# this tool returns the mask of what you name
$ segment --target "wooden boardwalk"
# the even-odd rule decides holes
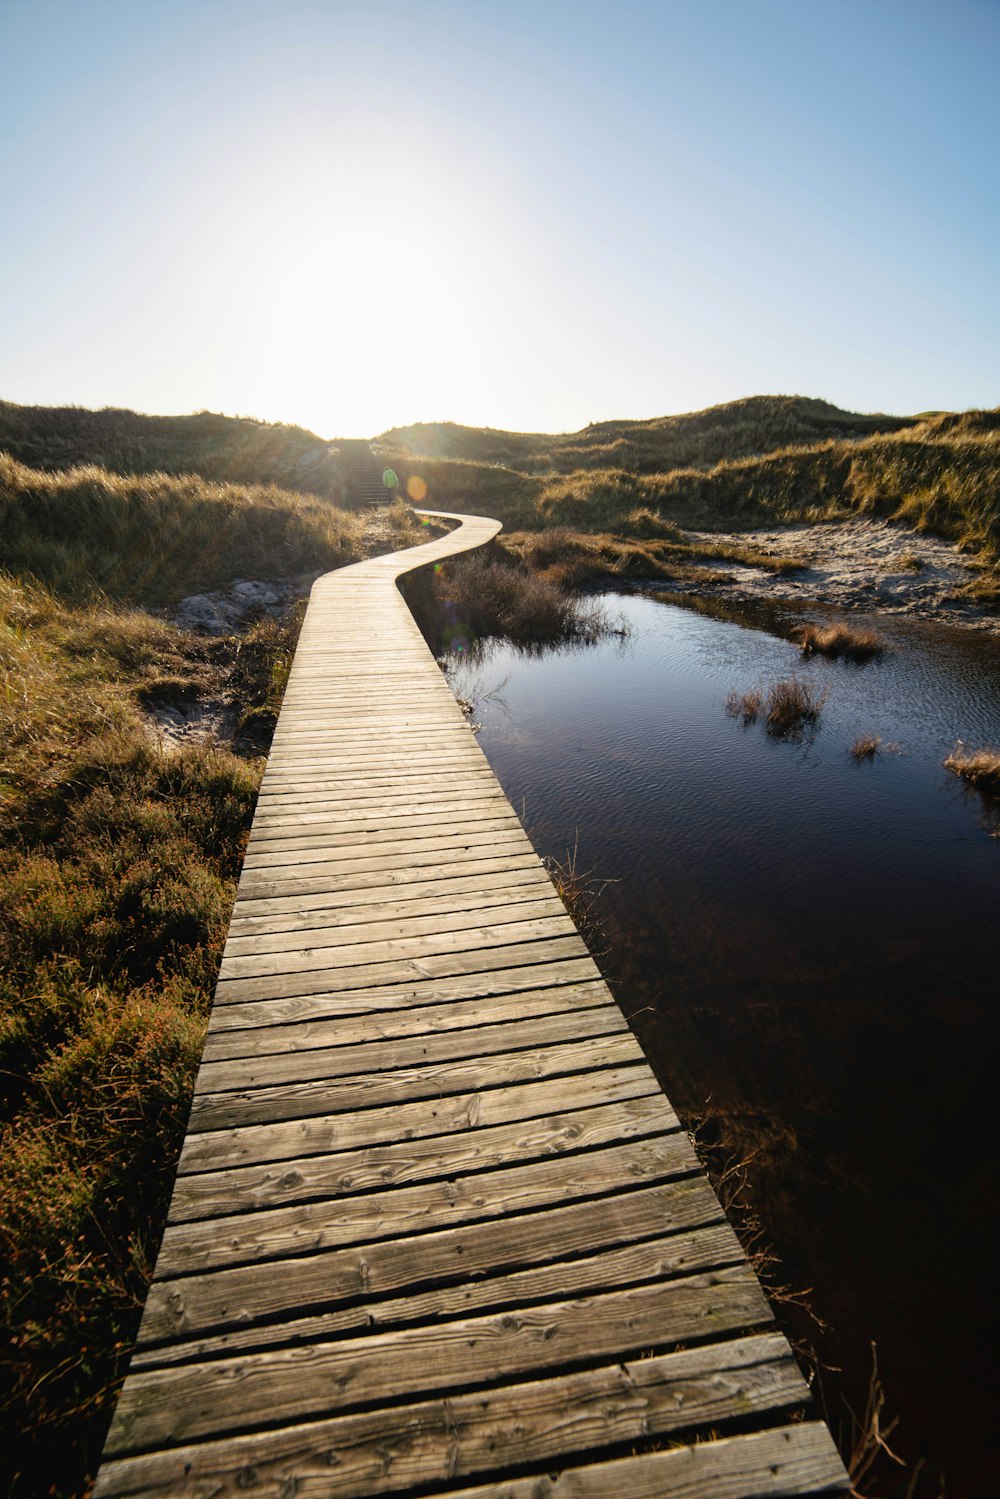
[[[312,593],[253,823],[170,1214],[133,1359],[106,1445],[95,1496],[252,1494],[274,1499],[426,1492],[527,1499],[663,1495],[720,1499],[844,1492],[845,1472],[757,1282],[678,1122],[512,810],[394,584],[404,570],[486,542],[499,525],[473,517],[442,540],[325,575]]]

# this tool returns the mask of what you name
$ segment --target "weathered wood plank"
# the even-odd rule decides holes
[[[723,1222],[693,1231],[611,1249],[580,1259],[560,1262],[510,1274],[495,1274],[429,1290],[412,1291],[402,1297],[358,1300],[332,1311],[275,1322],[263,1321],[212,1337],[194,1338],[137,1352],[131,1368],[147,1368],[275,1347],[289,1347],[362,1331],[373,1332],[444,1317],[468,1316],[477,1311],[526,1305],[532,1302],[624,1287],[671,1276],[718,1269],[742,1262],[745,1258],[729,1224]]]
[[[199,1094],[211,1094],[300,1081],[392,1073],[454,1060],[479,1059],[491,1055],[628,1032],[627,1022],[616,1005],[610,1003],[581,1010],[413,1037],[377,1039],[329,1048],[293,1049],[286,1053],[203,1061],[196,1083]]]
[[[677,1130],[676,1116],[660,1095],[648,1096],[438,1137],[430,1137],[305,1158],[293,1163],[257,1163],[239,1168],[178,1176],[171,1204],[170,1222],[181,1222],[229,1215],[324,1197],[338,1196],[484,1170]]]
[[[440,860],[432,857],[412,866],[398,864],[390,868],[361,869],[351,862],[337,872],[317,873],[312,868],[305,877],[296,877],[292,883],[280,875],[240,881],[237,908],[242,920],[270,910],[287,910],[315,896],[339,895],[349,902],[354,892],[374,891],[376,900],[398,892],[401,899],[407,898],[412,886],[424,891],[437,887],[462,888],[460,882],[473,882],[491,875],[538,870],[537,854],[521,846],[506,850],[494,851],[488,848],[461,858],[451,858],[443,868]]]
[[[398,1331],[202,1363],[136,1372],[125,1385],[106,1451],[113,1455],[274,1423],[437,1390],[472,1388],[494,1380],[561,1366],[584,1357],[590,1361],[660,1348],[680,1340],[703,1339],[745,1328],[763,1327],[772,1321],[771,1311],[749,1266],[742,1265],[699,1276]]]
[[[775,1499],[785,1495],[799,1499],[818,1494],[845,1494],[849,1485],[827,1429],[815,1421],[567,1470],[556,1478],[545,1475],[451,1491],[456,1499],[606,1499],[609,1494],[625,1494],[631,1499]]]
[[[424,916],[500,908],[528,899],[551,898],[556,892],[545,870],[529,869],[480,877],[473,889],[465,880],[418,884],[416,891],[405,888],[398,889],[393,900],[386,900],[386,889],[343,893],[335,899],[319,895],[285,900],[285,910],[257,910],[242,901],[236,909],[230,927],[230,939],[262,933],[304,931],[316,927],[342,927],[353,923],[404,920]]]
[[[317,1115],[376,1107],[422,1099],[441,1100],[448,1094],[486,1091],[514,1084],[628,1064],[645,1065],[641,1051],[630,1032],[560,1043],[533,1051],[518,1051],[398,1069],[390,1074],[373,1073],[252,1087],[215,1094],[196,1093],[190,1115],[189,1132],[219,1131],[274,1121],[291,1121]]]
[[[612,1447],[700,1427],[714,1428],[730,1419],[785,1411],[807,1400],[808,1392],[783,1338],[765,1333],[717,1345],[477,1392],[329,1419],[107,1464],[94,1499],[130,1499],[141,1494],[176,1499],[241,1499],[250,1483],[260,1499],[287,1499],[292,1492],[301,1499],[348,1499],[359,1494],[403,1493],[488,1471],[545,1462],[590,1449]]]
[[[355,967],[329,967],[286,974],[219,979],[214,1000],[217,1005],[266,998],[272,999],[335,992],[342,994],[351,989],[366,989],[489,972],[494,967],[499,970],[575,958],[587,959],[591,975],[596,975],[597,970],[582,939],[576,934],[544,940],[531,940],[440,954],[423,953],[417,957],[391,961],[362,963]]]
[[[292,1261],[276,1260],[174,1279],[158,1272],[150,1289],[140,1331],[140,1343],[148,1345],[176,1339],[191,1340],[209,1334],[271,1321],[286,1321],[346,1303],[367,1305],[389,1295],[440,1284],[444,1290],[524,1267],[545,1267],[570,1257],[725,1223],[718,1200],[703,1178],[695,1176],[604,1198],[566,1204],[504,1219],[502,1234],[491,1220],[305,1255]]]
[[[422,1036],[474,1027],[486,1028],[505,1021],[522,1020],[614,1004],[602,981],[594,980],[588,983],[523,992],[488,999],[458,1000],[401,1011],[367,1008],[363,1014],[342,1016],[333,1020],[317,1019],[239,1029],[209,1030],[203,1054],[203,1061],[303,1051],[319,1048],[349,1046],[377,1040]]]
[[[519,899],[507,895],[492,901],[481,895],[479,904],[466,908],[446,909],[434,902],[429,910],[412,914],[384,907],[374,913],[367,909],[348,919],[342,913],[340,921],[314,920],[289,931],[258,925],[248,932],[230,933],[225,950],[228,959],[247,954],[257,955],[318,950],[324,947],[373,943],[390,936],[394,941],[411,937],[487,929],[500,922],[508,923],[556,917],[565,922],[569,921],[564,905],[550,884],[516,894]]]
[[[223,1170],[253,1162],[305,1159],[311,1155],[443,1134],[566,1111],[577,1107],[658,1093],[658,1087],[647,1067],[634,1064],[554,1077],[539,1081],[399,1103],[334,1114],[322,1113],[288,1122],[268,1123],[187,1135],[180,1155],[179,1172]]]
[[[438,1000],[446,1004],[532,993],[562,986],[603,985],[590,954],[533,965],[459,973],[455,976],[384,985],[373,985],[287,997],[277,995],[259,1001],[219,1003],[212,1011],[209,1035],[254,1026],[402,1011]]]
[[[596,1197],[632,1186],[689,1174],[700,1169],[687,1137],[679,1133],[593,1149],[576,1171],[558,1157],[437,1182],[423,1183],[332,1200],[233,1215],[225,1219],[167,1225],[157,1262],[157,1275],[175,1276],[201,1273],[208,1269],[312,1253],[322,1249],[360,1242],[377,1235],[404,1235],[431,1228],[510,1215],[557,1201]]]

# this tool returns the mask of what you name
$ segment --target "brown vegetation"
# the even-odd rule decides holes
[[[806,681],[794,677],[771,683],[764,692],[760,687],[744,691],[734,690],[727,697],[725,709],[730,716],[740,718],[746,727],[762,718],[768,734],[774,737],[793,738],[801,736],[806,729],[814,727],[819,721],[821,710],[827,694],[825,690],[819,691]]]
[[[568,591],[559,581],[530,570],[498,549],[484,550],[449,562],[434,574],[434,593],[442,619],[443,649],[452,649],[457,642],[466,648],[482,637],[501,636],[525,648],[568,641],[593,642],[615,629],[603,610]]]
[[[911,418],[862,417],[794,398],[775,397],[648,423],[601,424],[564,439],[448,427],[407,428],[384,434],[381,440],[398,471],[419,473],[429,486],[428,504],[459,505],[474,512],[495,514],[511,529],[536,530],[556,525],[577,532],[629,535],[630,518],[641,514],[668,525],[718,531],[799,521],[837,521],[856,516],[881,517],[940,535],[960,545],[982,568],[968,592],[986,607],[1000,599],[1000,410]]]
[[[850,749],[851,756],[856,762],[872,761],[881,751],[882,743],[880,736],[862,735],[856,738]]]
[[[944,761],[945,767],[981,792],[991,797],[1000,798],[1000,750],[986,748],[971,752],[960,744]]]
[[[1,545],[8,573],[0,576],[0,725],[5,761],[0,797],[0,1381],[4,1391],[0,1491],[19,1496],[80,1494],[96,1459],[162,1228],[207,1013],[263,762],[294,646],[298,621],[262,620],[241,637],[198,638],[119,600],[164,604],[214,583],[326,566],[362,555],[363,521],[303,495],[159,476],[131,480],[96,469],[46,474],[0,456]],[[231,738],[172,747],[156,730],[152,713],[165,703],[219,703]],[[390,528],[420,532],[411,512],[401,507]]]
[[[879,636],[873,631],[842,623],[824,626],[806,625],[799,630],[796,637],[805,657],[817,652],[834,659],[841,656],[858,663],[863,663],[883,653],[884,645]]]

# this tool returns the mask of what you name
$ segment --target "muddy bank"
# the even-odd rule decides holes
[[[687,532],[691,540],[709,545],[725,543],[801,559],[802,569],[778,576],[753,566],[725,562],[700,564],[698,581],[677,580],[669,585],[672,593],[709,595],[737,600],[786,599],[835,605],[843,608],[906,615],[1000,633],[1000,616],[984,609],[960,592],[977,576],[971,560],[945,540],[872,519],[833,524],[796,525],[727,534]]]

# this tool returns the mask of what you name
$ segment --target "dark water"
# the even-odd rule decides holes
[[[990,836],[982,803],[941,766],[954,743],[1000,746],[1000,650],[995,639],[902,620],[877,622],[891,652],[864,667],[817,659],[804,663],[786,635],[794,616],[774,610],[708,612],[635,596],[603,601],[632,626],[629,639],[529,658],[497,645],[456,668],[455,690],[478,699],[481,743],[541,853],[561,858],[578,842],[578,863],[609,882],[600,897],[606,972],[673,1103],[750,1165],[754,1198],[788,1283],[811,1290],[810,1304],[827,1329],[793,1318],[829,1366],[821,1381],[833,1421],[865,1406],[875,1340],[888,1418],[900,1418],[893,1442],[910,1461],[926,1460],[915,1493],[937,1495],[942,1471],[949,1499],[1000,1493],[996,1435],[997,1051],[1000,840]],[[813,740],[783,743],[726,716],[726,694],[795,672],[829,691]],[[899,747],[859,765],[847,752],[860,733]],[[908,1491],[889,1466],[880,1493]]]

